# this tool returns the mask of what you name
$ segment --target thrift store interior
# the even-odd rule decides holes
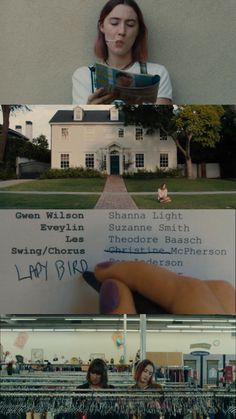
[[[178,418],[207,417],[232,418],[235,406],[236,359],[235,346],[236,321],[234,316],[155,316],[151,315],[79,316],[28,316],[6,315],[1,317],[1,342],[0,353],[1,365],[0,378],[1,392],[0,417],[5,419],[20,418],[93,418],[101,417],[118,418],[143,417],[152,418],[172,418],[178,409]],[[137,371],[144,364],[144,372],[150,370],[149,384],[144,387],[137,377]],[[98,369],[102,366],[106,379],[105,385],[91,385],[90,376],[104,374]]]

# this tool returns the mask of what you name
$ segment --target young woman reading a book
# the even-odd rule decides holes
[[[104,64],[117,69],[131,73],[156,75],[160,75],[160,81],[156,103],[165,105],[172,104],[172,90],[170,78],[168,72],[165,67],[159,64],[151,63],[147,62],[148,51],[147,44],[147,30],[142,13],[135,0],[109,0],[102,9],[98,22],[98,36],[94,47],[95,54]],[[109,104],[113,102],[114,98],[113,94],[107,92],[104,88],[96,89],[96,82],[95,78],[94,67],[80,67],[74,73],[72,78],[73,84],[73,103],[80,104]]]
[[[168,192],[167,187],[165,183],[162,183],[158,189],[158,201],[161,203],[167,203],[171,202],[171,198],[168,196]]]

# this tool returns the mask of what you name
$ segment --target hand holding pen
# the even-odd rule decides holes
[[[181,276],[164,268],[143,262],[131,262],[119,262],[113,263],[107,262],[99,264],[95,267],[94,273],[88,272],[83,274],[85,281],[100,293],[100,312],[103,314],[121,314],[150,313],[162,314],[166,313],[175,314],[235,314],[235,290],[233,286],[226,281],[216,280],[203,280],[185,276]]]

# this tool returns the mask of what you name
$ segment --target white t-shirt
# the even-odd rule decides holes
[[[87,104],[88,98],[92,93],[91,73],[89,67],[79,67],[74,73],[72,77],[72,94],[73,104]],[[163,65],[152,63],[147,63],[147,73],[151,75],[160,75],[160,82],[158,92],[158,98],[167,98],[172,100],[172,87],[171,82],[168,71]],[[140,66],[139,62],[136,62],[127,70],[131,73],[140,74]]]

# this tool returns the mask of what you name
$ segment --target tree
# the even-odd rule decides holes
[[[31,160],[35,160],[41,162],[50,163],[51,158],[51,154],[50,150],[41,148],[35,145],[30,141],[28,141],[23,138],[19,138],[15,137],[10,134],[6,149],[5,156],[5,165],[4,170],[0,175],[4,178],[8,178],[15,175],[16,157],[24,157]]]
[[[176,130],[171,135],[177,146],[184,156],[186,164],[186,172],[188,178],[193,178],[191,150],[191,143],[195,142],[204,147],[209,147],[214,148],[220,140],[221,117],[224,112],[223,106],[209,105],[186,105],[178,108],[176,115],[174,118],[176,127]]]
[[[47,139],[45,135],[41,134],[40,136],[33,139],[32,142],[33,144],[37,146],[41,149],[47,150],[49,148],[49,144]]]
[[[1,107],[3,115],[3,122],[2,131],[0,135],[0,163],[3,163],[5,158],[5,154],[8,138],[8,134],[10,115],[11,113],[19,109],[30,110],[26,105],[1,105]]]
[[[221,119],[221,130],[220,134],[221,138],[218,149],[219,149],[219,158],[221,169],[221,173],[222,177],[231,178],[236,178],[236,163],[235,165],[236,159],[236,105],[223,105],[224,113]]]
[[[192,142],[198,142],[203,147],[215,147],[220,140],[219,134],[221,123],[220,119],[224,112],[223,106],[205,105],[186,105],[175,108],[171,106],[163,106],[157,105],[149,106],[145,105],[137,106],[131,106],[125,105],[120,107],[124,114],[124,119],[125,125],[140,125],[147,129],[147,134],[151,134],[158,129],[162,129],[167,135],[171,136],[177,147],[183,155],[185,159],[187,178],[193,178],[192,168],[191,147]]]

